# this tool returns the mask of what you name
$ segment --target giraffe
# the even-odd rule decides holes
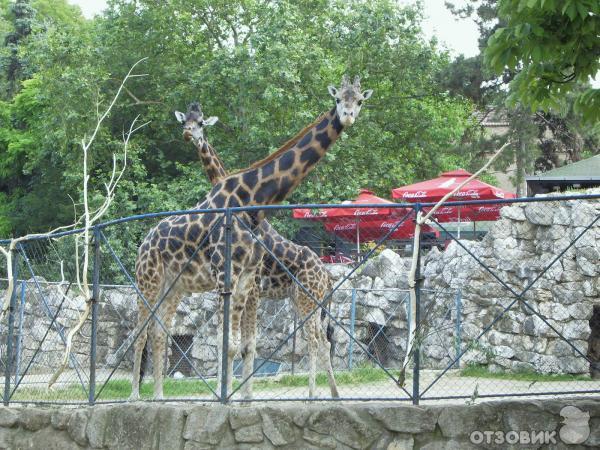
[[[261,234],[270,245],[270,250],[320,303],[331,289],[332,283],[329,274],[322,262],[314,252],[307,247],[298,245],[284,238],[265,219],[260,224]],[[294,282],[273,256],[265,253],[261,274],[260,295],[273,300],[291,299],[297,312],[301,318],[307,317],[317,306],[311,297]],[[201,129],[216,122],[216,117],[204,119],[199,103],[191,103],[186,114],[175,110],[175,116],[183,124],[184,138],[192,140],[198,152],[199,158],[212,185],[216,184],[228,174],[215,149],[205,139]],[[317,359],[320,351],[321,361],[325,363],[332,398],[339,397],[332,366],[330,351],[330,343],[325,336],[318,315],[312,314],[303,329],[308,342],[309,358],[309,397],[314,398],[316,394],[316,373]],[[242,353],[244,364],[245,379],[253,372],[256,343],[256,312],[259,302],[259,297],[251,297],[247,299],[242,319]],[[292,145],[298,140],[299,135],[289,141],[286,145]],[[325,314],[324,309],[320,317],[323,321]],[[245,382],[250,385],[252,380]]]
[[[170,300],[187,294],[217,290],[222,296],[231,295],[228,355],[223,355],[222,342],[223,327],[219,326],[217,340],[218,352],[227,365],[226,391],[231,392],[233,359],[240,349],[241,318],[248,295],[258,288],[264,252],[243,224],[260,233],[259,226],[264,216],[263,212],[245,211],[236,213],[233,222],[221,226],[223,214],[215,212],[166,217],[149,231],[139,248],[135,269],[138,288],[150,306],[158,309],[157,314],[167,325],[171,322],[178,302]],[[199,209],[213,209],[268,205],[282,202],[314,168],[345,128],[353,124],[360,111],[362,103],[372,95],[372,89],[362,92],[358,76],[352,84],[345,76],[340,89],[329,85],[328,92],[336,99],[336,106],[303,130],[302,137],[292,146],[284,146],[276,152],[244,169],[228,175],[215,184],[203,200],[195,206]],[[160,399],[163,395],[163,379],[161,357],[165,351],[165,334],[161,333],[157,321],[153,321],[150,334],[147,327],[142,328],[135,343],[131,400],[139,399],[139,378],[142,352],[149,333],[153,353],[154,381],[154,397]],[[146,322],[150,312],[143,300],[138,298],[138,329]],[[230,272],[226,275],[225,254],[229,243],[231,250]],[[217,374],[219,384],[224,364],[219,364]],[[226,277],[230,275],[230,292],[226,292]],[[219,309],[219,323],[223,324],[223,311]],[[232,240],[226,240],[226,227]]]

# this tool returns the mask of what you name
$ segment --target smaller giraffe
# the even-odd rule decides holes
[[[298,245],[284,238],[267,221],[263,220],[260,225],[265,244],[320,304],[331,290],[332,284],[329,273],[316,254],[307,247]],[[264,298],[275,300],[291,298],[295,308],[301,318],[309,316],[318,306],[306,292],[290,278],[288,274],[271,255],[265,254],[261,273],[260,292]],[[175,115],[183,125],[183,134],[186,141],[192,140],[197,149],[199,157],[210,181],[213,186],[228,175],[223,163],[214,149],[205,139],[202,128],[215,123],[217,118],[204,119],[199,103],[191,103],[186,114],[176,111]],[[319,314],[312,314],[303,328],[304,335],[308,342],[309,356],[309,397],[314,398],[316,394],[316,373],[317,361],[319,357],[326,368],[332,397],[339,397],[331,362],[330,345],[326,338],[321,321],[325,315],[324,309],[319,320]],[[252,372],[256,343],[256,312],[259,301],[258,294],[255,298],[248,298],[242,321],[242,353],[245,369]],[[299,134],[284,144],[290,146],[295,144],[303,135]]]

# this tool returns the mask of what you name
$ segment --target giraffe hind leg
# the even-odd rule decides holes
[[[173,290],[164,301],[163,305],[157,313],[157,318],[154,318],[151,329],[150,334],[152,346],[153,362],[154,388],[154,399],[159,400],[164,399],[163,384],[164,375],[163,372],[164,359],[166,350],[166,341],[167,335],[165,327],[168,331],[181,296],[179,292]],[[159,317],[164,327],[158,322]]]
[[[147,337],[147,325],[140,333],[134,344],[134,354],[132,374],[132,392],[129,398],[130,401],[135,401],[139,400],[139,394],[141,382],[141,369],[143,352],[146,345]],[[142,308],[146,308],[142,306],[138,311],[138,325],[141,325],[145,321],[149,314],[146,309],[145,315]]]
[[[245,382],[241,389],[243,399],[248,400],[252,400],[252,381],[251,376],[254,369],[254,364],[256,352],[256,338],[257,312],[259,301],[259,293],[257,287],[252,291],[247,301],[242,318],[241,331],[242,336],[241,351],[243,363],[242,382]]]

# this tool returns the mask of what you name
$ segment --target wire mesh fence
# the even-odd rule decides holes
[[[293,220],[288,208],[266,210],[271,229],[252,222],[254,210],[202,211],[171,214],[146,216],[98,226],[90,249],[89,280],[95,279],[95,311],[73,338],[73,346],[58,380],[50,390],[47,385],[62,364],[69,335],[89,305],[81,290],[82,244],[76,233],[56,238],[38,238],[21,242],[12,253],[15,284],[10,291],[5,264],[0,270],[0,292],[11,303],[0,325],[0,367],[4,384],[4,402],[90,403],[124,401],[137,393],[147,400],[162,392],[165,400],[223,401],[332,399],[421,401],[474,400],[479,398],[600,393],[600,195],[505,200],[495,221],[461,224],[460,237],[457,225],[434,219],[426,227],[420,247],[415,301],[411,301],[409,282],[415,215],[424,205],[391,206],[391,217],[375,221],[372,204],[356,207],[371,214],[338,218],[330,230],[322,219]],[[239,270],[239,261],[249,261],[248,272]],[[462,202],[485,208],[490,202]],[[408,338],[415,332],[412,348]]]

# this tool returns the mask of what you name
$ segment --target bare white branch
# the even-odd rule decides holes
[[[427,222],[434,213],[451,197],[469,182],[476,178],[489,167],[498,156],[510,145],[510,141],[502,146],[487,162],[485,165],[446,195],[434,205],[428,213],[424,215],[421,211],[418,212],[416,222],[413,245],[413,252],[408,280],[410,291],[410,299],[409,338],[403,365],[403,370],[407,367],[412,353],[417,331],[416,314],[416,272],[418,261],[418,254],[420,246],[420,237],[422,225]]]

